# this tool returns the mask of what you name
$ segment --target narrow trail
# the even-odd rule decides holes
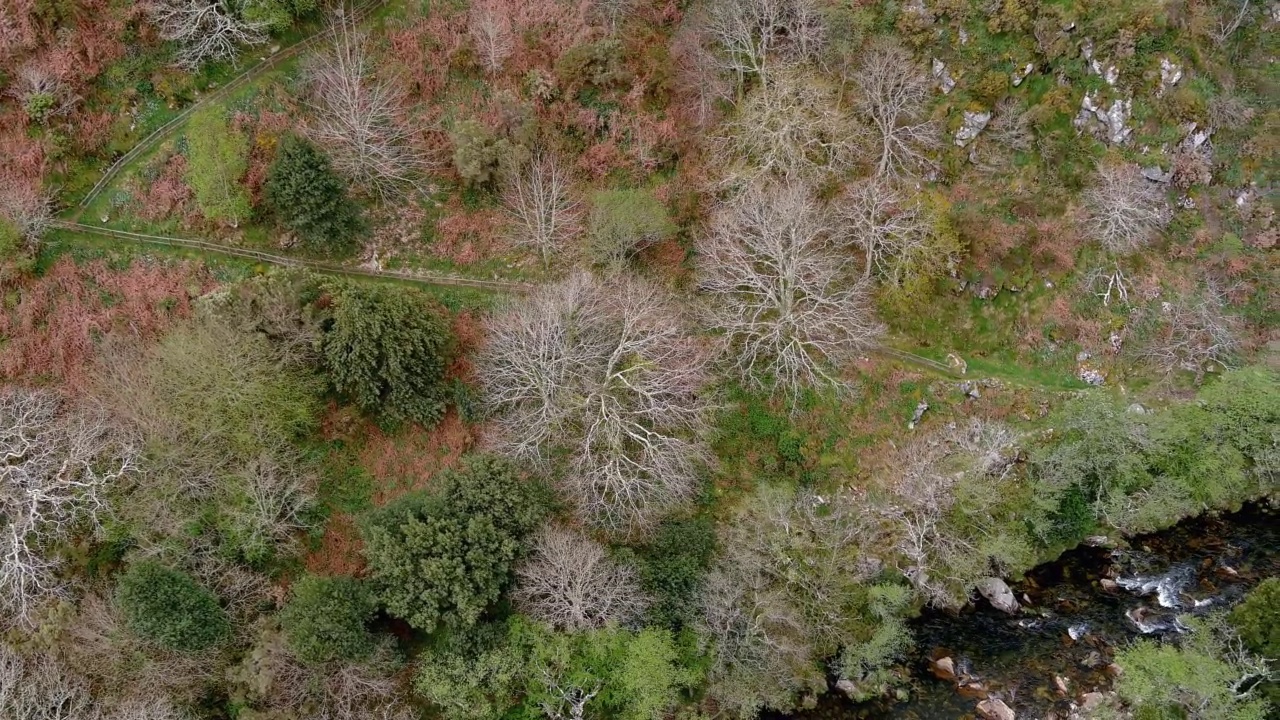
[[[305,268],[325,273],[356,277],[398,280],[425,285],[465,287],[494,292],[525,293],[535,288],[533,284],[496,280],[490,280],[418,271],[377,270],[353,267],[268,253],[251,249],[231,247],[198,240],[145,234],[106,228],[69,221],[54,221],[53,227],[70,232],[90,234],[136,243],[191,249],[207,254],[240,258],[285,267]]]
[[[238,88],[256,79],[264,73],[312,46],[329,32],[326,27],[258,62],[212,92],[208,93],[137,143],[134,147],[117,159],[106,171],[85,197],[72,209],[73,214],[68,216],[72,222],[78,222],[83,211],[91,206],[123,168],[135,159],[152,149],[197,111],[209,103],[220,100]],[[365,0],[353,9],[354,22],[360,23],[375,9],[383,4],[386,0]]]

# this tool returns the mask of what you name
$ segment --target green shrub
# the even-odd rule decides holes
[[[340,660],[357,661],[368,657],[374,649],[374,638],[366,626],[376,612],[376,603],[369,589],[358,579],[351,577],[324,577],[307,575],[293,586],[293,598],[280,614],[281,626],[290,646],[299,658],[307,662],[322,663]]]
[[[669,217],[665,206],[647,189],[598,191],[592,196],[589,226],[591,260],[597,264],[615,271],[621,270],[631,256],[645,247],[673,237],[678,229]]]
[[[191,116],[186,133],[188,167],[186,177],[202,213],[207,219],[226,222],[234,228],[251,213],[248,190],[240,182],[248,168],[249,145],[247,136],[229,125],[222,106],[214,105]]]
[[[333,286],[331,295],[332,315],[322,340],[322,363],[335,390],[351,399],[358,407],[389,424],[411,421],[430,427],[435,424],[443,414],[450,391],[444,376],[452,353],[452,340],[445,311],[423,292],[400,287],[348,283]]]
[[[643,550],[639,567],[643,589],[654,599],[648,610],[651,623],[656,626],[677,629],[692,619],[696,606],[696,597],[715,550],[715,534],[713,524],[706,518],[666,520],[658,527],[654,539]]]
[[[1184,618],[1193,630],[1183,637],[1179,646],[1142,638],[1117,653],[1115,661],[1125,672],[1116,680],[1116,689],[1121,699],[1135,711],[1137,717],[1168,718],[1195,717],[1228,720],[1263,720],[1268,717],[1269,705],[1262,699],[1243,697],[1234,692],[1235,684],[1255,672],[1246,664],[1247,658],[1230,651],[1233,640],[1230,629],[1219,616],[1204,619]]]
[[[1229,619],[1243,641],[1250,650],[1262,656],[1274,659],[1280,659],[1280,578],[1273,577],[1265,580],[1256,587],[1246,596],[1245,600],[1231,611]]]
[[[133,631],[167,648],[187,652],[203,650],[216,645],[230,633],[230,623],[214,595],[188,575],[151,559],[132,564],[120,578],[117,589],[117,601],[127,624]]]
[[[359,206],[349,198],[346,181],[334,171],[328,158],[306,140],[290,136],[284,140],[269,170],[265,186],[265,199],[281,223],[298,234],[299,238],[312,250],[334,254],[350,249],[364,228]]]
[[[419,660],[419,670],[414,682],[415,691],[438,707],[446,720],[498,720],[516,703],[519,690],[525,681],[527,654],[524,649],[508,641],[508,624],[479,626],[462,632],[450,633],[433,647],[423,652]]]
[[[441,475],[433,493],[413,493],[371,513],[362,525],[365,553],[382,601],[389,613],[428,633],[442,623],[454,628],[474,625],[507,585],[513,564],[523,551],[526,536],[539,525],[547,506],[538,487],[520,480],[509,463],[482,455],[471,459],[460,468]]]
[[[454,149],[453,158],[456,171],[468,186],[493,185],[508,169],[519,167],[529,152],[524,147],[498,135],[477,120],[468,118],[455,123],[450,136]]]

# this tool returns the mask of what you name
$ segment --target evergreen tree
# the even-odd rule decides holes
[[[294,585],[292,601],[281,611],[281,623],[285,636],[294,652],[306,662],[321,663],[339,660],[360,660],[369,656],[374,646],[374,638],[365,626],[376,611],[376,604],[367,587],[358,579],[351,577],[324,577],[307,575]]]
[[[334,253],[349,248],[364,228],[359,206],[347,195],[347,182],[334,171],[328,158],[306,140],[292,136],[284,140],[269,171],[265,186],[265,197],[271,208],[283,224],[295,232],[309,248],[327,253]]]
[[[379,585],[382,601],[389,613],[428,633],[442,623],[454,628],[472,627],[497,598],[510,579],[512,565],[522,553],[525,538],[541,522],[546,504],[537,486],[521,481],[509,463],[482,455],[441,476],[434,494],[414,493],[374,512],[363,525],[362,535],[373,581]]]
[[[374,285],[342,284],[332,292],[333,315],[322,342],[323,363],[334,388],[349,397],[363,410],[390,424],[411,420],[427,426],[435,424],[443,414],[447,392],[444,376],[451,350],[451,338],[444,312],[420,291]]]
[[[153,560],[145,560],[132,564],[119,580],[117,599],[128,626],[137,633],[165,647],[180,651],[198,651],[214,646],[230,633],[229,621],[214,595],[188,575]]]
[[[186,178],[193,191],[202,213],[207,219],[226,222],[236,228],[240,221],[248,217],[251,211],[248,191],[240,182],[247,169],[249,147],[247,137],[230,126],[221,109],[215,106],[193,114],[186,133],[188,166]]]

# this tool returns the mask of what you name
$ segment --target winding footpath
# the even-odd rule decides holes
[[[75,208],[74,221],[78,221],[81,212],[91,206],[124,167],[137,158],[149,151],[171,134],[194,113],[210,102],[220,100],[238,88],[256,79],[269,70],[314,45],[328,33],[328,29],[322,29],[304,38],[298,42],[263,59],[212,92],[208,93],[147,136],[113,163]],[[367,18],[369,14],[383,4],[386,0],[365,0],[353,9],[353,21],[358,23]]]

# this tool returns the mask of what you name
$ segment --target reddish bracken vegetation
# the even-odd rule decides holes
[[[326,524],[320,546],[306,555],[304,559],[304,564],[309,573],[320,575],[343,575],[360,576],[363,572],[365,565],[362,551],[363,545],[354,521],[350,514],[338,512],[330,516]]]
[[[475,438],[471,426],[459,417],[455,409],[450,409],[435,429],[427,430],[415,425],[389,436],[371,424],[368,430],[366,443],[360,454],[359,464],[366,469],[374,479],[374,504],[382,505],[407,492],[427,488],[435,474],[456,465],[462,454],[473,446]]]
[[[8,379],[53,379],[73,390],[85,385],[98,340],[109,332],[115,337],[147,341],[160,335],[174,320],[190,315],[192,294],[206,292],[215,284],[200,265],[187,263],[171,264],[136,262],[124,270],[111,269],[103,260],[80,265],[65,257],[41,277],[7,291],[18,290],[17,305],[0,315],[0,335],[5,341],[0,353],[0,372]]]

